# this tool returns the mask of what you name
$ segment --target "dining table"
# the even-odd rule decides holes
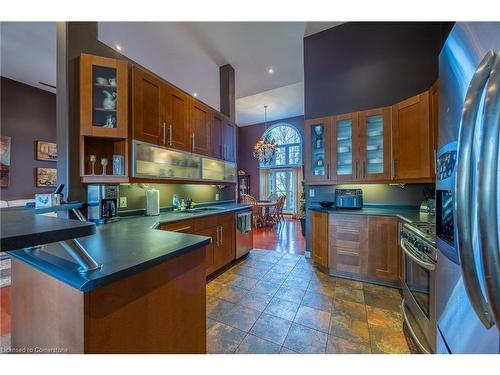
[[[271,208],[275,208],[279,202],[275,201],[265,200],[260,200],[256,202],[256,206],[260,210],[261,214],[262,224],[264,226],[270,226],[274,224],[274,221],[271,212]]]

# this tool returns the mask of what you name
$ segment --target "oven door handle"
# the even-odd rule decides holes
[[[482,60],[472,78],[465,97],[459,133],[457,160],[457,171],[455,183],[455,201],[454,220],[456,224],[457,241],[456,242],[465,289],[476,314],[484,326],[488,329],[494,324],[490,312],[490,307],[482,292],[475,263],[473,239],[473,227],[471,221],[473,214],[473,206],[472,186],[474,182],[472,157],[474,136],[481,98],[495,60],[495,55],[494,51],[489,51]]]
[[[478,187],[477,193],[478,211],[478,227],[481,246],[481,258],[486,290],[494,320],[500,330],[500,257],[497,216],[498,162],[500,129],[500,57],[498,53],[493,67],[486,91],[485,105],[484,132],[480,149],[480,161],[478,179],[481,183]]]
[[[426,262],[418,258],[408,246],[407,248],[407,242],[405,239],[401,238],[400,243],[400,245],[406,255],[413,261],[422,267],[430,271],[434,271],[435,269],[435,264],[430,262]]]

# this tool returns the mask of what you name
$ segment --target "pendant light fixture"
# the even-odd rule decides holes
[[[253,153],[254,157],[261,163],[265,164],[272,161],[276,151],[276,147],[275,140],[271,138],[269,134],[267,134],[267,106],[268,105],[264,106],[265,114],[265,131],[263,135],[259,139],[255,145],[254,144]]]

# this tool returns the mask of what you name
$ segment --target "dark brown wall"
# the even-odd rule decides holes
[[[238,130],[238,169],[243,169],[247,174],[251,175],[250,180],[251,178],[251,195],[257,197],[259,192],[259,178],[258,161],[253,156],[253,146],[265,131],[265,124],[263,123],[239,127]],[[294,126],[300,133],[303,142],[304,137],[304,115],[290,118],[268,122],[267,126],[269,127],[278,123],[287,123]]]
[[[10,186],[1,188],[1,200],[27,199],[34,198],[34,193],[45,193],[52,192],[54,188],[35,188],[34,168],[41,167],[56,168],[56,162],[36,161],[35,141],[39,140],[52,142],[56,142],[56,98],[55,94],[3,77],[1,77],[1,135],[11,136],[11,151]]]
[[[309,119],[391,105],[428,89],[438,79],[438,56],[447,35],[451,29],[452,23],[430,22],[350,22],[304,38],[305,119]]]

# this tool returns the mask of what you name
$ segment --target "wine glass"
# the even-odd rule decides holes
[[[106,168],[108,164],[108,159],[106,158],[101,158],[101,164],[103,168],[102,169],[102,175],[106,175]]]
[[[89,155],[89,157],[91,165],[91,174],[94,175],[95,173],[95,167],[96,159],[97,161],[96,155],[91,155],[93,154]]]

